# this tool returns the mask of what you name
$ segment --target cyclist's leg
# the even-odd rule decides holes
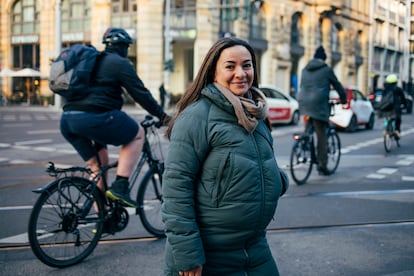
[[[324,121],[313,119],[313,123],[316,135],[317,135],[317,146],[318,166],[318,170],[323,173],[327,175],[327,168],[326,170],[327,160],[327,137],[326,132],[328,123]]]
[[[129,117],[126,113],[118,110],[114,110],[106,113],[107,117],[102,126],[99,127],[94,130],[94,140],[102,144],[109,144],[117,146],[121,146],[120,154],[118,160],[117,176],[110,189],[106,193],[107,196],[113,199],[119,200],[131,207],[136,207],[137,205],[135,201],[130,198],[129,191],[129,184],[128,179],[134,167],[140,156],[144,139],[144,131],[133,118]]]
[[[139,127],[137,134],[134,139],[127,144],[122,146],[119,153],[119,160],[117,170],[117,175],[127,177],[127,178],[131,175],[132,171],[138,160],[143,147],[144,141],[144,135],[145,135],[143,127]]]
[[[108,165],[109,161],[109,157],[107,148],[104,146],[98,145],[100,146],[96,148],[96,150],[98,157],[95,155],[86,161],[87,166],[91,169],[94,174],[98,173],[100,169],[100,165],[103,166]],[[101,178],[98,182],[97,186],[101,189],[101,191],[105,192],[106,187],[104,187],[104,183],[102,179]],[[105,178],[107,178],[107,173],[106,171]],[[98,158],[99,158],[100,163],[98,162]]]
[[[395,115],[395,131],[398,133],[396,133],[399,139],[399,134],[401,133],[401,129],[402,117],[401,110],[396,110]]]

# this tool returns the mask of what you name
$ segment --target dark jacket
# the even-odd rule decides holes
[[[406,107],[407,106],[407,102],[403,91],[400,87],[398,87],[396,83],[392,83],[392,84],[385,83],[384,86],[383,98],[388,93],[394,93],[394,98],[393,96],[394,101],[393,110],[397,116],[402,114],[401,108],[401,104],[402,105]]]
[[[339,95],[342,103],[346,103],[347,96],[343,87],[336,77],[332,69],[321,59],[312,59],[302,71],[301,84],[300,90],[298,94],[298,98],[300,113],[322,121],[328,121],[330,116],[329,93],[332,85]]]
[[[63,108],[65,111],[70,110],[76,110],[92,112],[103,112],[115,109],[121,110],[123,103],[122,93],[124,88],[132,98],[151,114],[161,119],[164,112],[153,97],[149,90],[145,86],[137,74],[133,66],[127,58],[124,58],[117,54],[105,51],[98,59],[93,79],[93,83],[89,95],[85,98],[81,100],[68,102],[64,104]]]
[[[167,242],[165,256],[167,267],[165,275],[175,275],[174,271],[191,269],[205,263],[205,251],[212,255],[211,259],[228,254],[225,259],[244,263],[249,258],[245,256],[239,261],[236,252],[242,252],[248,244],[256,242],[265,236],[266,228],[273,217],[280,195],[286,191],[288,183],[287,175],[279,169],[274,155],[272,136],[264,121],[260,121],[254,132],[249,134],[238,122],[232,105],[211,83],[202,92],[202,97],[183,111],[177,119],[173,128],[163,178],[163,198],[164,202],[162,212],[166,227]],[[265,252],[257,252],[258,256],[269,254]]]

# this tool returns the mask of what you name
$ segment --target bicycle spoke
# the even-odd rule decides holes
[[[79,262],[89,255],[93,250],[99,240],[102,231],[103,219],[103,212],[98,211],[103,208],[102,202],[98,198],[98,191],[96,190],[90,194],[86,193],[83,186],[75,184],[71,181],[67,181],[58,185],[52,190],[45,192],[41,195],[32,212],[29,225],[29,237],[32,249],[36,255],[40,260],[48,265],[56,267],[65,267]],[[93,202],[97,208],[91,207]]]

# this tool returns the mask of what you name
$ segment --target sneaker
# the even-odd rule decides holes
[[[114,200],[118,200],[125,204],[128,207],[137,208],[138,206],[137,202],[131,199],[129,193],[129,183],[127,180],[121,179],[113,182],[111,188],[106,191],[106,196]]]
[[[331,174],[328,170],[327,168],[322,167],[318,167],[319,176],[320,175],[329,176]]]
[[[395,139],[398,140],[400,139],[400,133],[397,129],[394,133]]]

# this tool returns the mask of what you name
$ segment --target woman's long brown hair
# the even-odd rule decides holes
[[[251,54],[254,71],[253,81],[252,86],[258,87],[258,79],[256,67],[256,57],[253,49],[246,41],[233,37],[219,39],[219,40],[214,43],[206,55],[203,61],[199,71],[194,80],[186,90],[184,94],[177,104],[177,110],[166,131],[167,138],[170,138],[172,130],[175,120],[184,109],[199,99],[201,95],[201,90],[209,84],[214,82],[217,62],[223,50],[227,48],[240,45],[245,47]]]

